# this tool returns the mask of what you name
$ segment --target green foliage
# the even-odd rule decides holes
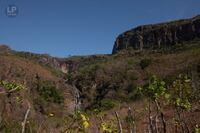
[[[135,120],[134,120],[133,116],[126,116],[125,119],[126,122],[130,124],[133,123],[134,123]]]
[[[96,71],[100,68],[100,65],[98,64],[93,64],[86,67],[82,68],[81,68],[79,72],[80,72],[80,76],[82,79],[93,80],[94,80],[96,75]]]
[[[80,111],[75,112],[75,113],[70,115],[64,119],[64,122],[67,127],[68,127],[66,131],[65,131],[66,133],[71,132],[86,133],[88,128],[90,127],[89,118],[87,114],[86,113],[79,110]]]
[[[166,76],[164,79],[165,83],[168,85],[174,84],[172,83],[176,80],[176,76],[172,75],[168,75],[170,76]]]
[[[81,119],[82,123],[82,127],[84,131],[89,127],[89,119],[87,115],[79,111],[78,114]]]
[[[22,84],[18,84],[13,82],[2,81],[1,79],[0,84],[0,86],[8,90],[9,91],[19,91],[25,88],[24,87],[24,86],[20,85]]]
[[[38,91],[41,97],[45,100],[49,102],[59,103],[63,103],[64,98],[63,95],[55,86],[50,83],[46,82],[43,82],[39,84],[39,86]]]
[[[70,81],[74,78],[73,77],[72,73],[67,73],[67,75],[66,76],[68,81]]]
[[[171,102],[174,105],[178,107],[180,107],[187,110],[191,108],[191,100],[194,99],[195,96],[194,91],[191,85],[191,79],[186,75],[179,75],[179,76],[175,81],[174,80],[171,88],[171,92],[168,92],[170,91],[166,89],[166,85],[164,81],[160,81],[155,77],[157,76],[152,76],[152,77],[149,83],[144,86],[143,88],[139,88],[139,89],[142,93],[143,94],[150,98],[150,99],[154,101],[162,97],[163,98],[169,103]]]
[[[141,97],[140,91],[138,89],[138,85],[137,87],[136,82],[135,84],[133,80],[131,83],[130,82],[126,88],[125,88],[127,92],[127,96],[126,94],[122,100],[123,101],[130,102],[140,99]]]
[[[191,83],[191,79],[186,75],[179,75],[179,76],[173,83],[172,87],[172,91],[173,95],[172,102],[175,106],[180,107],[183,109],[189,110],[191,107],[191,100],[194,99],[195,95],[194,93],[194,89],[192,87]]]
[[[186,97],[186,99],[182,99],[179,97],[177,97],[175,103],[176,106],[181,107],[185,109],[190,109],[191,108],[191,104],[188,100]]]
[[[23,100],[22,96],[17,96],[16,99],[17,104],[21,104],[23,101]]]
[[[132,82],[130,83],[129,83],[126,89],[128,92],[129,93],[137,91],[137,85]]]
[[[113,108],[113,106],[114,108],[116,104],[117,103],[112,100],[108,99],[103,99],[100,104],[101,111],[102,110],[109,110]]]
[[[166,93],[166,89],[165,85],[166,86],[164,81],[162,81],[158,80],[156,76],[155,75],[153,76],[152,77],[149,83],[147,84],[142,88],[140,88],[140,89],[144,95],[148,96],[151,100],[156,100],[160,98],[162,96],[166,96],[167,92]]]
[[[198,124],[197,126],[196,124],[194,133],[200,133],[200,128]]]
[[[102,122],[101,124],[101,128],[103,132],[108,133],[117,133],[117,127],[111,122]]]
[[[143,69],[147,68],[152,62],[151,59],[144,58],[146,59],[142,59],[140,63],[140,67]]]
[[[134,64],[134,60],[132,59],[128,59],[127,64],[129,65],[133,65]]]

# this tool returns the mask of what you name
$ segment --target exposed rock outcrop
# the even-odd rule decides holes
[[[84,66],[93,62],[94,62],[106,59],[108,55],[98,55],[80,56],[74,56],[67,58],[63,58],[53,57],[47,54],[39,54],[28,52],[18,51],[12,50],[9,46],[0,44],[0,55],[3,54],[1,55],[9,54],[14,55],[28,59],[31,61],[36,62],[40,64],[42,64],[42,66],[46,66],[55,70],[61,71],[62,73],[66,74],[74,71],[80,67]]]
[[[1,45],[0,43],[0,54],[8,54],[10,51],[11,53],[11,51],[10,47],[6,45]]]
[[[125,32],[118,36],[118,38],[117,38],[112,52],[113,54],[122,49],[126,49],[131,47],[138,50],[148,49],[167,48],[172,46],[178,43],[187,42],[185,41],[190,41],[196,38],[200,38],[200,15],[190,19],[186,19],[175,21],[164,23],[149,25],[140,26],[126,32]]]

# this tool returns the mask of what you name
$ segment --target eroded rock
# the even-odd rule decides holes
[[[178,43],[181,43],[186,41],[190,41],[197,38],[200,38],[200,15],[190,19],[186,19],[175,21],[164,23],[149,25],[140,26],[119,35],[115,42],[112,53],[114,53],[113,54],[122,49],[133,48],[138,50],[149,49],[153,49],[170,47]]]

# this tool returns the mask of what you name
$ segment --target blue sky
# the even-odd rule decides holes
[[[78,55],[101,54],[108,54],[112,52],[112,48],[115,40],[118,35],[123,32],[139,25],[163,22],[183,18],[191,17],[200,14],[200,0],[0,0],[0,44],[7,44],[13,49],[23,51],[29,51],[39,53],[48,53],[54,56],[65,57],[69,55]],[[5,15],[5,10],[8,5],[13,5],[13,4],[17,6],[19,10],[18,16],[14,18],[10,18]]]

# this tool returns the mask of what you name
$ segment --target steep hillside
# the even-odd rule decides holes
[[[41,126],[42,121],[43,127],[47,127],[47,129],[40,129],[47,132],[58,131],[61,127],[56,125],[62,121],[63,116],[68,114],[74,110],[74,102],[72,88],[71,86],[66,84],[64,80],[53,73],[46,67],[28,59],[20,57],[14,54],[5,46],[1,46],[0,49],[0,86],[1,90],[0,97],[0,101],[1,105],[0,110],[0,131],[8,133],[8,132],[13,133],[15,129],[15,133],[21,132],[21,123],[29,106],[31,109],[28,121],[29,121],[30,126],[34,126],[32,129],[35,133],[37,128]],[[24,86],[25,88],[21,90],[17,90],[12,92],[7,91],[2,85],[6,83],[8,87],[13,85],[11,84],[18,84]],[[59,120],[56,122],[52,122],[50,114],[55,115],[53,116]]]
[[[148,97],[155,95],[147,89],[145,92],[141,92],[140,87],[146,89],[149,84],[153,75],[157,77],[166,88],[166,94],[158,98],[165,121],[167,133],[174,132],[182,133],[188,130],[192,133],[196,130],[195,126],[199,124],[200,120],[195,119],[200,116],[200,107],[198,102],[200,98],[200,70],[200,41],[192,41],[194,42],[189,42],[183,46],[177,47],[172,50],[158,51],[146,51],[124,50],[106,58],[105,60],[91,63],[80,68],[75,72],[71,74],[68,82],[74,84],[80,92],[81,107],[92,114],[90,123],[92,124],[88,132],[101,132],[98,127],[103,119],[110,126],[112,131],[117,130],[119,131],[119,126],[115,117],[116,117],[113,113],[118,112],[122,125],[123,132],[130,132],[130,130],[134,130],[134,124],[130,124],[131,121],[136,123],[136,131],[140,133],[150,132],[150,123],[152,120],[153,132],[157,131],[162,133],[165,132],[163,128],[161,116],[156,114],[160,112],[159,111],[156,106],[155,102],[148,103]],[[188,91],[187,97],[183,92],[183,99],[189,99],[189,100],[177,105],[176,104],[179,100],[177,94],[178,93],[177,88],[183,89],[186,87]],[[180,105],[181,106],[180,120],[177,115],[176,110]],[[160,95],[159,92],[155,92],[156,97]],[[130,109],[133,116],[129,117]],[[171,100],[164,98],[168,98],[168,92]],[[183,74],[186,79],[181,79]],[[187,82],[182,84],[182,80]],[[176,127],[176,123],[181,124]],[[186,126],[182,126],[184,122]],[[188,110],[184,108],[190,108]]]
[[[200,94],[199,90],[200,82],[200,42],[195,40],[173,48],[173,50],[143,51],[127,50],[122,50],[113,55],[97,55],[82,57],[72,57],[64,59],[55,58],[50,56],[33,54],[31,53],[11,51],[8,47],[3,46],[0,56],[0,101],[2,106],[0,108],[1,119],[0,130],[4,133],[16,131],[16,133],[21,132],[22,128],[21,124],[30,106],[30,112],[26,127],[26,133],[36,132],[47,133],[52,132],[57,133],[79,131],[85,129],[81,125],[83,115],[90,117],[89,124],[89,128],[85,130],[92,133],[95,132],[103,132],[102,123],[108,125],[112,123],[112,130],[117,130],[117,122],[112,112],[117,112],[122,122],[122,128],[124,132],[129,132],[129,126],[127,113],[130,109],[134,109],[135,120],[137,128],[137,132],[147,132],[149,129],[149,123],[147,105],[148,95],[142,95],[138,88],[147,86],[151,78],[154,74],[158,79],[164,81],[168,92],[173,98],[176,94],[173,88],[174,81],[179,80],[179,75],[186,75],[192,81],[191,88],[195,95],[188,93],[193,96],[189,101],[192,107],[188,112],[183,109],[184,115],[189,116],[184,121],[192,132],[195,128],[195,125],[200,122],[194,118],[200,116],[199,106],[198,102]],[[175,109],[173,103],[165,104],[165,99],[159,97],[159,102],[164,114],[167,124],[167,132],[174,132],[174,128],[173,117]],[[6,82],[24,85],[26,89],[21,89],[11,92],[1,86]],[[56,63],[62,61],[67,67],[67,73],[63,73],[61,68],[52,65],[50,59],[56,59]],[[152,120],[156,115],[156,105],[152,101],[151,112]],[[79,109],[83,111],[83,114],[77,113],[73,114],[74,109]],[[162,125],[160,121],[158,123],[160,132],[162,132]],[[39,60],[45,57],[49,59],[42,62]],[[182,132],[181,128],[177,128],[177,132]],[[182,129],[186,130],[186,126]],[[186,95],[184,98],[188,98]]]
[[[116,103],[130,102],[135,99],[137,99],[137,87],[143,85],[149,81],[149,79],[152,75],[156,75],[167,82],[171,82],[172,79],[176,77],[180,74],[186,74],[192,76],[194,80],[199,82],[199,78],[197,73],[197,68],[200,64],[200,42],[190,42],[189,47],[185,46],[185,47],[178,48],[173,51],[148,51],[140,51],[140,52],[132,50],[126,51],[121,51],[114,55],[106,58],[104,61],[95,62],[80,68],[77,71],[73,76],[71,80],[77,87],[81,93],[81,97],[83,104],[84,108],[96,108],[96,105],[99,109],[101,107],[102,101],[110,99],[113,103],[118,102]]]

